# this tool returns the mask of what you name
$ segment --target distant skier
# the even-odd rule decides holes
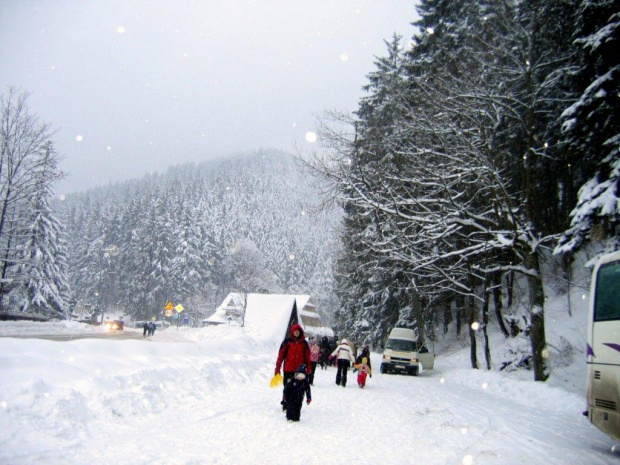
[[[274,375],[279,374],[282,368],[283,370],[284,386],[286,389],[287,381],[292,378],[299,366],[303,364],[306,370],[308,376],[311,372],[311,356],[308,343],[305,339],[304,331],[299,324],[294,324],[290,330],[290,337],[286,338],[282,343],[279,350]],[[287,400],[284,393],[281,403],[283,411],[287,409]]]
[[[292,378],[288,379],[284,386],[284,394],[287,401],[286,408],[286,416],[287,420],[296,422],[300,420],[300,414],[303,403],[304,395],[306,396],[308,406],[312,400],[310,383],[307,378],[307,366],[302,363],[294,374]]]
[[[349,346],[347,339],[342,339],[341,344],[336,347],[336,349],[332,352],[331,357],[336,357],[337,363],[338,368],[336,378],[336,384],[346,388],[347,378],[347,373],[350,366],[352,362],[355,362],[355,359]]]
[[[364,345],[360,354],[357,358],[354,367],[358,372],[357,381],[360,388],[364,388],[365,386],[367,376],[372,377],[372,373],[369,349],[367,345]]]

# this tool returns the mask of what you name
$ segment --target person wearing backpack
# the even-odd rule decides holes
[[[312,366],[310,350],[308,343],[305,339],[305,335],[302,327],[298,324],[293,324],[290,330],[289,337],[284,340],[281,345],[278,354],[274,375],[280,374],[283,370],[283,384],[285,388],[287,383],[295,374],[300,365],[305,365],[306,374],[310,375]],[[281,403],[283,411],[286,411],[287,407],[285,392],[284,391]]]

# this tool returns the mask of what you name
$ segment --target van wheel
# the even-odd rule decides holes
[[[418,374],[418,367],[414,367],[412,371],[412,375],[415,376],[419,375]]]

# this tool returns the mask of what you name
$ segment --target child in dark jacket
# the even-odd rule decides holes
[[[306,395],[308,406],[311,402],[311,390],[309,382],[307,378],[307,368],[305,364],[301,364],[292,378],[287,381],[284,388],[284,394],[286,401],[286,416],[288,421],[299,421],[304,395]]]

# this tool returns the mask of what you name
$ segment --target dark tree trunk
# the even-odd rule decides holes
[[[422,314],[422,307],[420,299],[418,292],[414,289],[412,289],[412,302],[414,314],[417,321],[418,329],[418,344],[425,344],[425,329],[424,318]]]
[[[477,354],[477,349],[476,332],[473,328],[473,323],[475,322],[475,318],[476,314],[472,297],[467,297],[467,309],[469,316],[469,324],[470,348],[470,355],[472,367],[474,369],[478,369]]]
[[[507,339],[510,335],[506,327],[502,312],[501,287],[501,280],[498,274],[493,279],[493,286],[492,290],[493,294],[494,308],[497,321],[500,329],[502,333]]]
[[[513,271],[509,271],[506,275],[506,279],[507,283],[506,287],[507,289],[507,306],[511,308],[513,301],[514,277],[514,273]]]
[[[530,302],[530,337],[534,369],[535,381],[545,381],[549,375],[547,365],[547,352],[545,331],[544,310],[544,294],[542,278],[540,271],[539,255],[536,250],[526,256],[526,265],[529,270],[535,272],[535,276],[528,275],[529,294]]]
[[[459,336],[461,331],[464,317],[464,299],[461,295],[456,298],[456,335]]]
[[[487,370],[491,370],[491,357],[489,341],[487,329],[488,323],[488,311],[490,295],[490,291],[488,289],[488,279],[484,286],[484,293],[482,311],[482,328],[484,343],[484,351]]]
[[[572,318],[572,311],[570,293],[571,295],[572,271],[572,256],[567,253],[562,255],[562,261],[563,273],[566,283],[566,289],[567,303],[568,315]]]
[[[449,325],[452,321],[452,317],[451,306],[449,301],[446,301],[443,306],[443,335],[447,334],[449,326]]]

